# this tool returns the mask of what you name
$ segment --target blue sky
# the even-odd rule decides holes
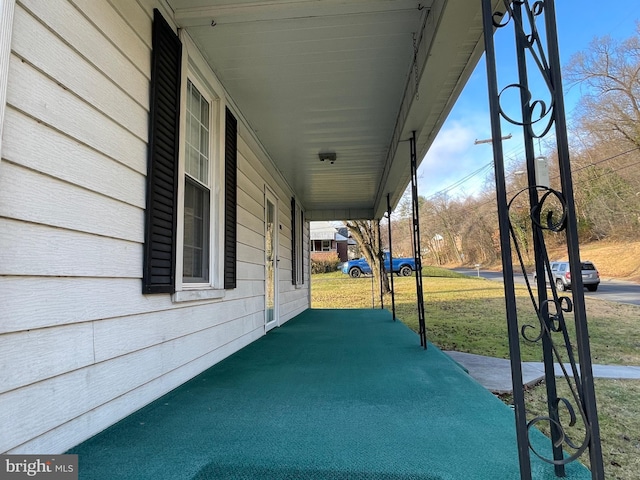
[[[461,196],[474,194],[482,189],[487,173],[492,174],[492,169],[481,169],[492,161],[491,144],[474,145],[475,139],[489,139],[491,135],[487,95],[486,66],[483,57],[418,170],[420,195],[429,197],[454,185],[460,185],[447,191],[448,196]],[[618,0],[614,2],[604,2],[600,0],[556,0],[556,7],[560,54],[563,68],[574,53],[587,50],[589,43],[596,37],[609,36],[619,39],[628,38],[636,32],[636,22],[640,21],[640,0]],[[509,58],[498,66],[499,88],[516,81],[515,72],[515,59],[511,60],[510,51],[514,42],[511,26],[498,30],[495,37],[498,60]],[[519,127],[503,125],[503,135],[512,134],[513,138],[504,142],[505,158],[507,165],[523,158],[523,149]],[[568,121],[580,94],[579,89],[574,87],[568,91],[565,84],[565,98]]]

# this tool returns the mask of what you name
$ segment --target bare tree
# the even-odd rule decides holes
[[[566,69],[566,78],[569,83],[578,84],[583,88],[583,95],[580,101],[581,108],[580,115],[581,123],[594,133],[599,132],[604,136],[613,135],[634,145],[640,147],[640,24],[637,24],[637,34],[623,41],[617,41],[607,36],[601,38],[597,37],[591,42],[587,51],[575,54],[571,59]]]
[[[390,293],[389,281],[387,275],[380,275],[384,270],[384,255],[381,242],[380,233],[380,224],[379,220],[354,220],[345,222],[350,231],[353,239],[356,241],[361,251],[371,268],[376,284],[382,285],[382,294]]]
[[[465,214],[461,222],[460,228],[462,243],[462,250],[465,255],[465,262],[469,264],[479,264],[484,265],[494,263],[500,259],[500,246],[496,239],[498,228],[497,216],[495,206],[495,193],[487,191],[477,198],[472,197],[465,200],[462,207]]]
[[[609,237],[636,238],[640,227],[640,167],[640,63],[640,22],[635,35],[623,41],[614,40],[609,37],[594,38],[587,51],[573,56],[566,70],[566,78],[572,83],[581,87],[583,92],[578,111],[579,130],[575,136],[582,142],[572,154],[576,193],[576,206],[581,236],[584,240],[599,240]]]

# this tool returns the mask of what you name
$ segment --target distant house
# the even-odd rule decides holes
[[[348,260],[348,246],[356,242],[348,237],[348,227],[337,227],[331,222],[312,222],[310,226],[310,232],[311,252],[337,252],[339,259],[344,262]]]

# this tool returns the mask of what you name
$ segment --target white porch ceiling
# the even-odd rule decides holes
[[[416,130],[418,161],[422,159],[482,52],[482,24],[479,0],[264,0],[169,0],[179,27],[185,28],[201,51],[285,179],[295,191],[310,220],[380,217],[386,209],[387,194],[391,195],[392,206],[397,203],[410,180],[408,137]],[[318,154],[335,151],[336,163],[320,162]]]

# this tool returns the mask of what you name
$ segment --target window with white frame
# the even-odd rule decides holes
[[[195,86],[192,81],[188,80],[187,85],[186,128],[185,149],[183,225],[183,267],[182,278],[184,283],[210,283],[210,224],[211,203],[210,152],[211,135],[210,104]]]

